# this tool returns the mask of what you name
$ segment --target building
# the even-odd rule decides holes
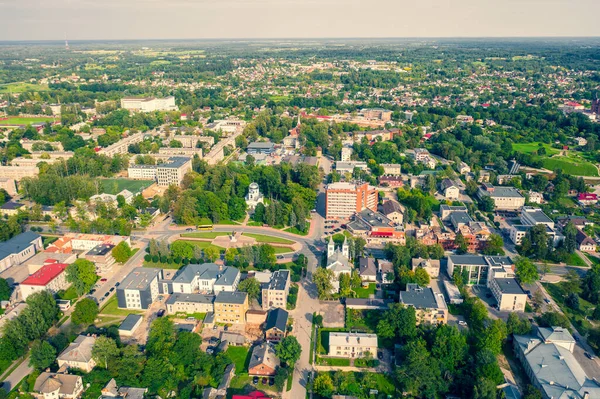
[[[494,186],[488,183],[484,183],[479,189],[477,194],[479,198],[490,197],[494,202],[495,210],[517,210],[525,205],[525,198],[516,188],[512,187]]]
[[[400,176],[401,174],[401,165],[399,164],[380,164],[384,171],[384,175],[395,176]]]
[[[378,339],[376,334],[342,332],[329,332],[329,356],[349,358],[363,358],[368,356],[377,357]]]
[[[95,263],[97,273],[101,274],[106,272],[110,270],[115,262],[115,260],[112,255],[112,251],[115,246],[110,243],[104,243],[98,245],[86,252],[83,256],[88,260]]]
[[[547,216],[541,209],[529,206],[525,206],[521,208],[520,218],[521,224],[515,224],[510,226],[509,233],[510,239],[517,245],[521,244],[523,238],[532,227],[538,225],[545,225],[547,234],[552,238],[554,246],[558,245],[558,243],[564,239],[564,236],[555,229],[554,221]]]
[[[266,341],[271,342],[278,342],[282,340],[285,336],[287,332],[287,325],[289,316],[288,312],[281,308],[276,308],[269,310],[266,321],[264,331],[265,329],[265,337]]]
[[[54,294],[69,287],[70,283],[67,282],[65,270],[68,265],[63,263],[48,263],[33,274],[26,278],[20,285],[21,299],[26,300],[31,294],[47,290]]]
[[[215,297],[214,295],[202,294],[173,293],[166,302],[167,313],[171,314],[184,313],[186,314],[214,312],[214,306],[213,304]]]
[[[533,386],[541,392],[544,399],[563,398],[575,398],[590,399],[600,397],[600,386],[594,378],[588,376],[577,360],[573,353],[575,341],[568,330],[558,327],[544,328],[538,327],[536,333],[529,335],[514,335],[513,346],[517,357],[520,361]]]
[[[378,275],[377,268],[375,264],[375,259],[370,257],[359,257],[359,275],[362,282],[376,282]]]
[[[18,182],[25,177],[36,177],[39,173],[39,168],[36,166],[4,166],[0,165],[0,178],[8,178]]]
[[[282,269],[272,273],[271,279],[267,286],[262,289],[262,308],[266,310],[274,308],[286,308],[290,285],[290,271]]]
[[[378,108],[372,108],[368,109],[362,109],[361,112],[366,119],[371,119],[385,121],[391,121],[392,113],[392,112],[393,111],[384,109]]]
[[[128,178],[132,179],[141,180],[156,180],[156,165],[129,165],[128,170]]]
[[[102,148],[98,152],[98,154],[105,155],[111,157],[118,154],[128,154],[129,146],[135,144],[139,143],[143,141],[146,135],[140,132],[141,133],[136,133],[123,138],[117,142],[110,145],[108,147]]]
[[[148,390],[147,388],[121,387],[118,387],[115,380],[111,379],[107,384],[101,391],[101,395],[98,399],[144,399],[145,396]]]
[[[493,295],[497,302],[499,311],[524,312],[525,310],[525,306],[527,298],[527,295],[515,278],[493,278],[490,280],[489,287]]]
[[[326,189],[326,218],[348,218],[355,214],[367,208],[376,211],[377,209],[378,194],[375,188],[370,186],[366,183],[360,184],[340,182],[329,184]]]
[[[4,217],[16,215],[22,210],[26,209],[23,203],[13,201],[9,201],[0,205],[0,216],[4,216]]]
[[[275,150],[275,146],[274,143],[268,142],[253,142],[248,145],[247,150],[247,154],[250,155],[254,155],[261,154],[268,155],[272,154]]]
[[[440,260],[429,259],[417,258],[412,258],[412,270],[414,271],[418,268],[424,269],[430,277],[436,278],[439,276],[440,266]]]
[[[333,239],[330,239],[327,248],[327,263],[326,268],[333,272],[334,280],[332,283],[334,292],[338,292],[340,287],[339,284],[339,279],[342,274],[351,274],[353,269],[349,261],[349,246],[346,238],[342,246],[342,250],[336,249]]]
[[[458,172],[462,175],[464,175],[471,172],[471,167],[470,169],[469,165],[464,162],[461,161],[459,164],[458,168]]]
[[[533,191],[530,190],[528,193],[529,201],[527,202],[539,204],[543,204],[545,202],[544,199],[543,194]]]
[[[143,315],[133,314],[129,314],[122,322],[119,326],[118,330],[120,337],[131,337],[142,323],[143,319]]]
[[[139,267],[133,269],[117,288],[118,308],[137,309],[148,309],[151,304],[156,300],[159,294],[159,281],[162,277],[162,269],[146,268]]]
[[[459,198],[460,194],[460,190],[458,186],[451,180],[447,178],[443,179],[440,185],[441,190],[446,200],[455,200]]]
[[[106,204],[110,204],[114,206],[118,206],[118,201],[117,197],[122,196],[127,204],[131,204],[134,198],[134,194],[128,190],[124,189],[116,195],[104,193],[96,195],[90,196],[90,202],[95,202],[100,201]]]
[[[71,368],[78,369],[88,373],[95,367],[96,363],[92,356],[92,350],[96,341],[96,336],[91,336],[80,335],[62,352],[61,352],[57,358],[57,362],[59,367],[65,366]]]
[[[192,158],[177,157],[169,158],[169,162],[156,165],[156,181],[159,186],[181,185],[182,182],[185,175],[192,170]]]
[[[406,291],[400,291],[399,298],[399,302],[405,305],[414,307],[416,311],[417,325],[422,323],[431,324],[443,324],[447,323],[448,309],[446,303],[442,294],[434,292],[430,287],[423,288],[415,284],[408,283],[406,287]]]
[[[468,285],[488,285],[488,279],[493,277],[492,269],[501,269],[510,268],[514,265],[511,259],[506,256],[461,255],[451,255],[448,257],[447,268],[448,274],[452,277],[455,272],[462,274],[464,279],[464,283]]]
[[[121,108],[123,108],[131,111],[142,112],[169,111],[175,111],[178,109],[175,103],[175,99],[172,95],[164,98],[149,97],[145,98],[133,97],[126,97],[121,99]]]
[[[587,252],[594,253],[597,249],[597,245],[595,241],[584,232],[580,229],[577,230],[576,238],[578,249],[583,252]]]
[[[444,288],[446,292],[448,299],[448,303],[453,304],[462,304],[464,301],[459,289],[454,284],[449,281],[444,279],[443,282]]]
[[[277,356],[273,345],[267,342],[265,342],[258,345],[253,348],[248,367],[248,374],[251,376],[274,376],[276,373],[280,365],[280,361]]]
[[[80,397],[84,390],[83,380],[81,376],[66,374],[61,372],[57,373],[46,372],[42,372],[36,379],[33,389],[33,394],[36,399],[75,399]]]
[[[22,264],[23,263],[34,256],[39,251],[43,249],[43,245],[41,236],[35,232],[28,231],[15,236],[8,240],[0,243],[0,272],[1,272],[13,266]]]
[[[341,162],[349,162],[353,153],[353,148],[349,146],[343,146],[341,152]]]
[[[260,203],[264,203],[264,196],[260,192],[259,186],[255,181],[249,185],[249,189],[248,193],[245,197],[246,204],[250,210],[254,209]]]
[[[348,173],[352,174],[356,168],[357,168],[363,171],[367,171],[368,167],[366,162],[358,161],[347,161],[345,162],[341,161],[337,161],[335,165],[335,171],[343,175],[343,174]]]
[[[404,184],[403,179],[399,176],[387,175],[383,175],[378,177],[378,181],[380,186],[385,187],[398,188],[403,186]]]
[[[183,293],[190,294],[195,293],[212,294],[216,294],[222,291],[231,292],[235,291],[240,280],[241,276],[239,269],[229,266],[218,265],[214,263],[205,263],[203,264],[190,264],[180,269],[172,280],[162,280],[160,283],[160,291],[162,294],[173,293]]]
[[[395,272],[394,267],[392,262],[378,258],[377,262],[378,266],[378,273],[382,284],[390,284],[394,282],[395,276]]]
[[[355,213],[354,220],[347,224],[347,229],[354,234],[364,236],[368,244],[373,245],[377,245],[384,244],[388,242],[397,242],[404,245],[405,239],[405,233],[401,226],[397,226],[394,222],[381,213],[368,209]]]
[[[0,189],[4,190],[9,194],[7,195],[13,196],[17,194],[17,191],[15,181],[13,178],[4,177],[0,177]]]
[[[579,193],[577,197],[577,201],[583,206],[587,206],[597,204],[598,200],[597,194],[593,193]]]
[[[241,324],[245,324],[245,315],[248,309],[248,295],[244,292],[233,292],[221,291],[216,296],[214,303],[214,308],[215,322],[222,323]]]
[[[396,201],[392,200],[385,200],[381,206],[381,213],[393,222],[398,225],[403,225],[404,210],[403,206]]]

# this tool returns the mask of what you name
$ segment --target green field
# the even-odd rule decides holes
[[[275,251],[275,254],[285,254],[289,253],[294,252],[293,249],[285,247],[274,247]]]
[[[50,117],[34,117],[30,118],[22,117],[7,117],[9,118],[0,120],[0,125],[27,125],[35,123],[50,122],[54,121],[54,118]]]
[[[100,310],[100,314],[104,315],[125,316],[132,314],[143,314],[143,311],[139,311],[127,309],[122,309],[118,308],[117,296],[113,296],[112,298],[108,300]]]
[[[365,298],[365,299],[370,297],[370,295],[374,294],[376,290],[376,283],[371,283],[366,287],[362,287],[354,289],[353,290],[356,294],[358,298]]]
[[[246,372],[247,374],[247,365],[249,361],[249,348],[242,346],[229,346],[226,351],[226,353],[234,364],[235,364],[236,374]]]
[[[150,186],[154,182],[149,180],[134,180],[119,178],[112,179],[101,179],[102,189],[104,193],[116,195],[122,190],[126,189],[135,194]]]
[[[317,359],[317,364],[338,367],[346,367],[350,366],[350,359],[346,358],[328,358],[320,357],[318,358]]]
[[[46,91],[50,88],[46,85],[33,84],[24,82],[18,82],[16,83],[12,83],[8,84],[0,85],[0,93],[19,93],[31,91]]]
[[[559,156],[555,157],[543,159],[543,167],[553,171],[560,169],[565,173],[577,176],[598,176],[598,170],[591,162],[577,160],[569,157]]]
[[[512,145],[513,150],[518,152],[530,154],[537,151],[540,147],[539,142],[533,142],[531,143],[516,143]],[[542,146],[546,149],[546,155],[553,155],[559,153],[559,150],[551,147],[551,145],[543,143],[542,142]]]
[[[217,249],[221,251],[225,249],[225,248],[219,246],[213,245],[209,242],[201,241],[181,240],[176,240],[179,241],[184,241],[192,245],[194,245],[200,248],[204,249],[210,247],[216,248]]]
[[[294,241],[282,238],[265,235],[259,234],[243,233],[245,236],[253,238],[259,243],[268,243],[287,244],[289,245],[294,244]]]
[[[181,234],[181,237],[188,238],[196,238],[209,239],[213,239],[220,236],[226,236],[230,234],[231,233],[225,232],[195,232],[193,233],[185,233]]]

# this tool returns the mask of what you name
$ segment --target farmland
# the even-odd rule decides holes
[[[42,85],[23,82],[18,82],[16,83],[12,83],[0,85],[0,93],[17,93],[41,91],[46,91],[50,88],[46,85]]]

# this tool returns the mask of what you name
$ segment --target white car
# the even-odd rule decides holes
[[[464,320],[459,320],[458,323],[460,326],[467,326],[467,322],[463,321]]]

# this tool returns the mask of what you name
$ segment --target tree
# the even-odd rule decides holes
[[[261,287],[259,282],[256,278],[252,277],[251,278],[247,278],[239,283],[238,288],[239,291],[244,292],[248,294],[249,299],[259,299],[261,292]]]
[[[181,240],[177,240],[171,244],[171,254],[176,257],[187,258],[194,258],[194,246],[188,242]]]
[[[96,341],[92,349],[92,357],[96,362],[96,363],[104,366],[104,368],[108,369],[108,363],[113,360],[117,358],[120,353],[115,341],[113,339],[103,336],[99,336]]]
[[[5,301],[10,299],[10,296],[12,292],[10,286],[6,280],[2,278],[0,278],[0,301]]]
[[[333,271],[325,268],[318,268],[313,275],[313,281],[316,286],[319,299],[323,299],[330,295],[333,289],[333,283],[334,275]]]
[[[480,209],[485,212],[493,212],[495,208],[495,203],[493,199],[489,196],[484,196],[479,200]]]
[[[577,229],[573,222],[569,221],[563,230],[563,234],[565,237],[563,241],[563,247],[566,253],[574,253],[577,247],[577,238],[576,240],[577,233]]]
[[[422,338],[409,341],[401,350],[402,362],[396,369],[395,376],[399,390],[411,397],[418,397],[435,398],[446,392],[447,388],[444,383],[441,377],[441,371],[439,365],[439,361],[431,356],[427,349],[426,343]]]
[[[570,293],[565,300],[565,305],[574,310],[579,310],[580,304],[580,299],[578,295],[574,293]]]
[[[414,278],[415,282],[416,283],[421,287],[426,287],[429,285],[430,281],[430,277],[425,269],[424,269],[420,267],[415,270],[414,274]]]
[[[506,323],[507,330],[507,334],[525,335],[530,333],[532,327],[530,322],[526,319],[521,319],[516,313],[512,312],[508,315],[507,325]]]
[[[295,336],[288,335],[276,345],[275,350],[277,355],[288,367],[292,370],[295,364],[299,359],[302,351],[302,348],[297,340]]]
[[[530,260],[524,257],[518,257],[515,263],[515,267],[516,269],[515,273],[518,280],[523,284],[529,284],[533,283],[538,280],[539,280],[539,276],[537,268]]]
[[[219,249],[215,247],[209,246],[210,247],[206,247],[203,251],[205,257],[208,261],[213,262],[219,257],[220,253]]]
[[[568,319],[564,314],[553,311],[547,312],[536,318],[538,324],[542,327],[552,327],[557,326],[565,328],[570,328],[570,323]]]
[[[485,243],[482,253],[486,255],[504,255],[504,251],[503,248],[504,244],[503,240],[501,236],[497,234],[491,234],[489,238]]]
[[[478,346],[480,350],[488,350],[495,355],[501,354],[502,349],[502,345],[507,336],[507,328],[503,321],[499,319],[494,319],[496,320],[491,321],[488,326],[484,329],[483,333],[478,336],[479,341]]]
[[[80,296],[88,292],[98,279],[94,263],[85,259],[80,258],[66,268],[66,278],[68,282],[72,283],[78,295]]]
[[[89,324],[93,323],[97,316],[99,311],[97,303],[93,299],[89,298],[84,298],[78,302],[75,306],[75,310],[73,311],[72,318],[73,323],[78,324]]]
[[[114,259],[118,262],[122,264],[126,262],[127,262],[132,255],[132,250],[129,245],[124,241],[122,241],[114,247],[112,251],[112,255]]]
[[[37,340],[33,342],[30,352],[29,365],[34,368],[38,370],[43,370],[51,366],[54,362],[56,358],[56,349],[46,341],[41,340]]]
[[[457,254],[463,254],[467,253],[468,249],[468,242],[461,232],[459,232],[456,236],[455,241],[454,243],[457,248],[456,250]]]
[[[321,396],[326,398],[331,396],[333,394],[334,388],[333,382],[328,372],[324,372],[318,374],[315,378],[313,384],[313,391]]]
[[[473,396],[474,399],[496,399],[497,393],[496,385],[494,382],[487,379],[480,378],[477,382],[474,387]]]
[[[565,292],[578,294],[582,292],[582,282],[580,277],[578,273],[573,269],[569,269],[564,279],[563,283],[563,288]]]

